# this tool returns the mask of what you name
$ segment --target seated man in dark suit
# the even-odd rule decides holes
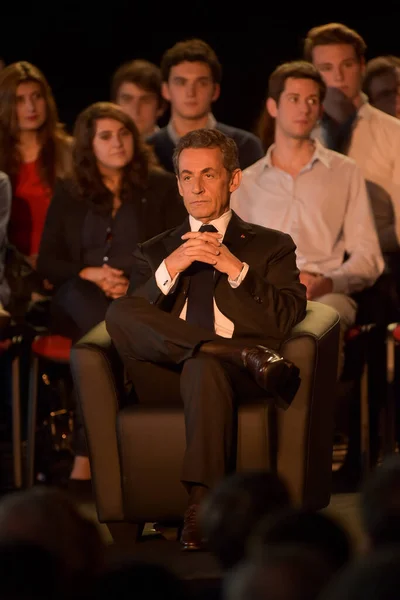
[[[213,49],[205,41],[198,39],[189,39],[177,43],[166,51],[161,59],[162,91],[163,97],[170,105],[170,119],[167,125],[146,139],[153,148],[161,164],[167,171],[175,172],[172,160],[174,149],[180,137],[190,131],[201,128],[214,128],[233,138],[237,144],[240,168],[244,169],[260,159],[264,154],[261,140],[251,132],[224,124],[216,120],[212,112],[212,105],[220,96],[221,65]]]
[[[235,141],[216,130],[202,129],[190,132],[181,138],[173,155],[179,189],[189,215],[183,224],[138,245],[127,295],[112,302],[106,314],[107,329],[135,385],[133,372],[138,360],[167,366],[176,371],[177,389],[184,404],[187,443],[181,479],[189,493],[189,505],[185,515],[181,541],[185,549],[201,549],[201,535],[197,525],[198,507],[207,492],[231,470],[236,450],[234,439],[234,406],[238,399],[248,401],[263,394],[262,389],[286,409],[300,385],[298,367],[280,357],[277,351],[294,326],[306,315],[306,289],[299,281],[294,242],[288,234],[242,221],[230,208],[230,195],[240,185],[241,175]]]

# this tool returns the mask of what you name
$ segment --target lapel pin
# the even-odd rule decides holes
[[[243,234],[241,234],[241,238],[243,238],[244,240],[245,236],[244,234]]]

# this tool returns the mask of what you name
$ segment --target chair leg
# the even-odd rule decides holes
[[[370,431],[369,414],[368,381],[368,365],[365,363],[361,377],[360,384],[360,420],[361,458],[361,464],[362,474],[365,478],[370,470]]]
[[[21,411],[20,388],[20,359],[18,354],[12,360],[12,437],[13,461],[14,487],[18,489],[22,487],[22,462],[21,439]]]
[[[386,384],[386,394],[384,412],[384,421],[383,426],[384,434],[383,447],[384,455],[388,455],[395,451],[396,441],[396,403],[394,386],[395,384],[395,371],[396,349],[396,344],[389,328],[386,342],[387,346]]]
[[[30,372],[29,391],[28,420],[27,427],[27,445],[26,468],[26,486],[29,488],[33,486],[34,482],[35,449],[37,417],[37,401],[39,360],[35,356],[31,358]]]
[[[138,524],[127,522],[108,522],[107,526],[113,539],[114,545],[124,551],[133,550],[137,543],[141,538],[145,523]]]

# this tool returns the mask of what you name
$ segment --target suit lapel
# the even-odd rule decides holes
[[[185,242],[181,238],[181,236],[191,230],[190,229],[189,218],[187,217],[183,223],[172,231],[169,236],[163,239],[165,245],[166,251],[166,257],[170,254]]]
[[[170,312],[178,317],[185,302],[186,297],[189,284],[189,277],[182,273],[179,278],[178,285],[176,289],[169,299],[170,305]],[[165,250],[164,258],[173,252],[185,241],[181,239],[182,235],[190,230],[189,218],[187,217],[183,223],[172,231],[163,241]]]

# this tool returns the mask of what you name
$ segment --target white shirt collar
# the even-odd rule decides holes
[[[365,119],[367,120],[371,119],[372,115],[371,104],[366,100],[365,100],[360,107],[357,113],[357,118]]]
[[[212,225],[216,228],[218,232],[224,236],[229,223],[232,216],[232,211],[230,208],[229,210],[216,219],[209,222],[208,224]],[[189,220],[191,231],[198,231],[203,224],[202,222],[197,220],[191,215],[189,215]]]
[[[331,151],[324,147],[317,139],[313,139],[314,147],[315,145],[314,152],[308,164],[304,166],[302,170],[311,167],[317,159],[324,164],[329,169],[331,165],[331,157],[330,153]],[[276,144],[272,144],[268,149],[264,161],[264,167],[266,168],[275,166],[272,163],[272,152]]]

